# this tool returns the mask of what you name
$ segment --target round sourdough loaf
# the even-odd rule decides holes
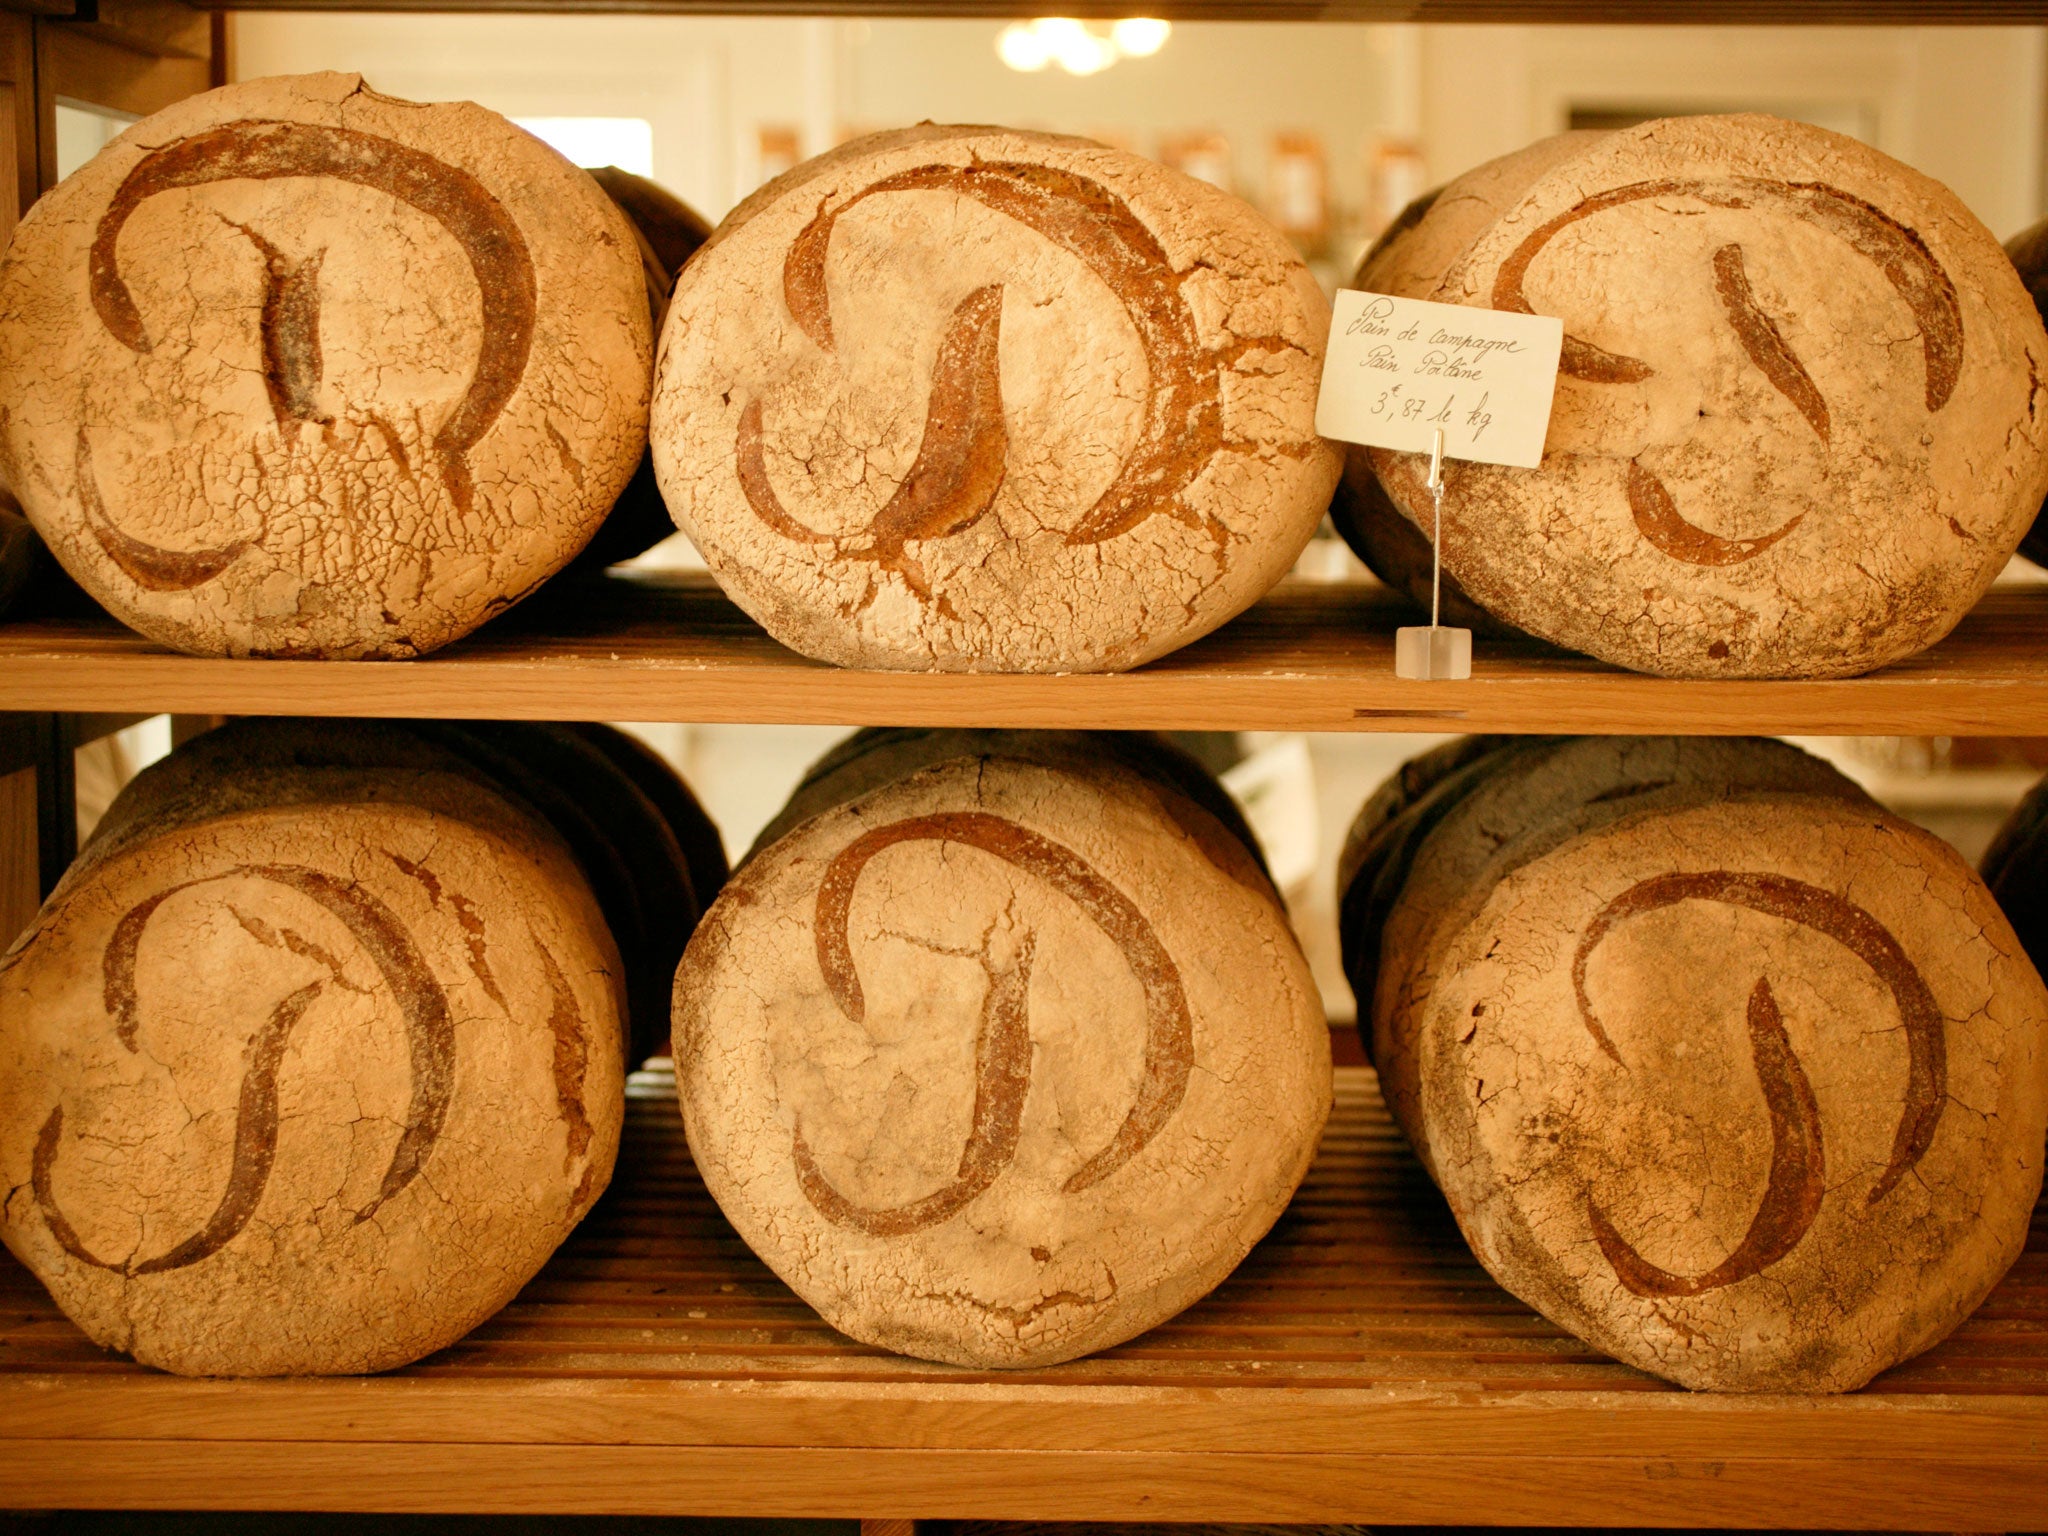
[[[1943,1337],[1980,1302],[2021,1250],[2039,1188],[2048,1113],[2048,995],[1981,882],[1944,845],[1779,750],[1714,764],[1684,762],[1691,744],[1645,743],[1570,763],[1573,748],[1497,766],[1427,838],[1384,933],[1374,1037],[1389,1101],[1483,1264],[1515,1295],[1618,1359],[1697,1389],[1798,1392],[1850,1390]],[[1746,786],[1812,781],[1820,794]]]
[[[89,845],[31,927],[0,962],[0,1236],[93,1340],[180,1374],[243,1376],[377,1371],[450,1344],[502,1306],[542,1264],[607,1184],[617,1147],[623,1099],[618,958],[574,861],[547,829],[470,778],[421,769],[259,767],[218,779],[214,796],[178,791]]]
[[[566,726],[527,721],[418,723],[412,726],[533,806],[568,844],[591,887],[623,959],[629,1066],[668,1049],[671,988],[684,946],[709,900],[697,897],[688,860],[662,812],[588,735]]]
[[[604,519],[641,455],[651,369],[649,312],[632,228],[586,174],[506,120],[473,104],[414,104],[374,94],[355,75],[325,74],[247,81],[187,99],[136,125],[33,207],[0,263],[0,467],[61,562],[114,615],[161,642],[204,654],[397,658],[432,651],[515,602],[570,559]]]
[[[791,170],[741,204],[678,280],[662,342],[650,439],[669,509],[732,597],[788,646],[839,664],[926,670],[1096,671],[1130,667],[1183,645],[1241,612],[1288,569],[1322,518],[1339,466],[1337,451],[1314,435],[1313,415],[1329,312],[1318,287],[1285,240],[1242,201],[1158,165],[1084,140],[991,128],[925,126],[865,138]]]
[[[894,732],[843,759],[812,814],[743,862],[692,940],[676,980],[676,1074],[690,1146],[708,1187],[748,1244],[834,1327],[862,1341],[945,1362],[1002,1367],[1049,1364],[1117,1343],[1177,1313],[1221,1281],[1280,1214],[1305,1171],[1330,1104],[1329,1032],[1279,899],[1238,837],[1161,773],[1130,767],[1138,754],[1063,735],[1029,741],[944,732],[917,763]]]
[[[1535,470],[1459,462],[1446,467],[1445,569],[1477,604],[1516,628],[1638,670],[1685,676],[1849,676],[1913,653],[1943,636],[1999,572],[2048,490],[2048,336],[1996,242],[1948,190],[1867,147],[1819,129],[1761,115],[1664,120],[1524,152],[1453,184],[1367,263],[1359,282],[1416,298],[1561,317],[1565,349],[1543,465]],[[1371,449],[1366,455],[1394,504],[1420,528],[1431,516],[1423,459]]]

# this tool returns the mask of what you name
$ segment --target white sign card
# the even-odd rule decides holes
[[[1323,437],[1397,451],[1430,453],[1436,432],[1442,430],[1446,458],[1532,468],[1540,462],[1551,410],[1564,333],[1561,319],[1339,289],[1317,407],[1316,430]]]

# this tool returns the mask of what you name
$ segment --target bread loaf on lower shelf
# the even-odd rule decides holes
[[[868,732],[828,759],[742,864],[690,942],[675,987],[675,1069],[689,1143],[708,1188],[750,1246],[839,1331],[903,1353],[982,1367],[1050,1364],[1115,1344],[1175,1314],[1220,1282],[1281,1213],[1306,1169],[1331,1102],[1329,1036],[1308,970],[1241,822],[1199,768],[1159,740],[1064,733]]]
[[[256,767],[333,770],[413,769],[467,778],[543,825],[569,848],[621,955],[628,1010],[627,1049],[630,1067],[668,1049],[670,989],[685,943],[727,874],[720,834],[668,762],[614,726],[531,722],[249,719],[232,722],[191,741],[134,783],[109,810],[94,838],[99,845],[167,810],[196,801],[218,805],[240,794],[240,774]],[[273,797],[285,790],[266,784],[260,793]]]
[[[398,1366],[452,1342],[506,1303],[570,1231],[609,1181],[623,1113],[622,962],[572,853],[548,825],[451,755],[391,727],[247,723],[192,744],[130,786],[0,970],[0,1236],[94,1340],[179,1374],[240,1376],[366,1372]]]
[[[1616,738],[1457,744],[1440,750],[1367,806],[1343,862],[1345,957],[1387,1101],[1489,1272],[1546,1316],[1619,1359],[1695,1389],[1846,1391],[1941,1339],[1977,1305],[2019,1254],[2040,1187],[2048,1111],[2048,994],[1982,882],[1939,840],[1888,814],[1824,764],[1772,741]]]

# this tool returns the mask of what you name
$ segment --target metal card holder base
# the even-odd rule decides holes
[[[1471,677],[1472,632],[1468,629],[1436,626],[1401,627],[1396,631],[1395,669],[1398,678],[1413,680],[1463,680]]]

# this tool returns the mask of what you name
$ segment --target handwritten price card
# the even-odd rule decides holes
[[[1540,461],[1550,416],[1564,329],[1558,318],[1437,303],[1350,290],[1338,291],[1316,416],[1316,430],[1324,437],[1398,451],[1429,453],[1440,428],[1448,458],[1534,468]]]

